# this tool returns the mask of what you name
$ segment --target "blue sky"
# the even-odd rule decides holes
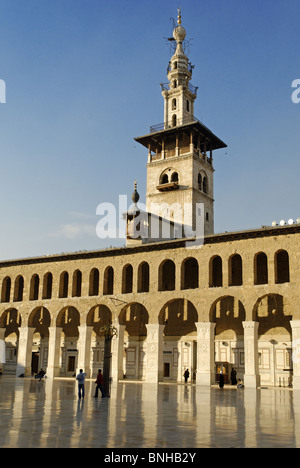
[[[299,28],[300,0],[108,0],[0,0],[0,78],[6,82],[6,104],[0,104],[1,182],[0,187],[1,226],[0,235],[0,260],[82,250],[93,250],[123,244],[124,240],[102,240],[96,237],[96,209],[99,203],[110,202],[118,206],[118,194],[132,195],[134,179],[138,179],[138,191],[145,202],[147,152],[134,141],[134,137],[148,133],[149,126],[163,122],[163,101],[159,84],[167,81],[166,70],[171,54],[166,38],[172,34],[172,17],[176,18],[178,6],[182,7],[183,25],[191,42],[189,58],[195,66],[192,83],[199,88],[194,114],[229,146],[215,153],[215,232],[249,229],[271,224],[275,220],[300,218],[299,194],[300,152],[300,105],[291,101],[293,79],[300,79]]]

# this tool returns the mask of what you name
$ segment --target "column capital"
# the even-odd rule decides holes
[[[242,324],[243,324],[243,328],[246,329],[252,329],[257,330],[259,326],[259,322],[253,321],[243,321]]]
[[[292,329],[296,329],[300,328],[300,320],[291,320],[290,323]]]

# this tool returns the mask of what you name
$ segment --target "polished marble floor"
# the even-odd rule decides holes
[[[230,387],[221,390],[217,388],[200,388],[190,385],[130,383],[121,383],[112,385],[110,399],[93,399],[95,384],[91,381],[86,382],[86,399],[78,402],[76,382],[72,380],[48,379],[41,382],[29,378],[21,379],[3,376],[0,379],[0,448],[137,448],[154,448],[267,447],[300,447],[300,391],[276,388],[255,390],[247,389],[240,390]]]

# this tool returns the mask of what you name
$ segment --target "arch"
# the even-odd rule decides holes
[[[109,266],[105,269],[104,273],[103,286],[103,293],[104,295],[108,295],[113,294],[114,288],[114,271],[113,267]]]
[[[168,174],[163,174],[161,180],[161,184],[165,184],[169,183],[169,181]]]
[[[204,176],[203,179],[202,188],[203,186],[203,193],[208,194],[208,180],[206,176]]]
[[[177,182],[178,184],[179,180],[179,177],[178,172],[173,172],[171,176],[171,182]]]
[[[51,322],[51,318],[50,313],[48,309],[42,306],[43,307],[38,307],[33,310],[30,314],[28,320],[28,327],[35,328],[35,333],[39,333],[42,339],[43,338],[49,337],[49,329]]]
[[[237,339],[238,336],[243,336],[244,332],[242,323],[246,318],[246,314],[244,306],[241,301],[237,298],[233,296],[223,296],[214,301],[211,307],[210,312],[210,321],[216,323],[216,328],[215,332],[216,338],[221,339]]]
[[[73,274],[72,291],[72,297],[81,297],[82,283],[82,274],[80,270],[75,270]]]
[[[279,250],[279,251],[275,253],[275,283],[278,284],[286,283],[290,282],[290,272],[289,259],[289,255],[287,251],[285,250]]]
[[[194,258],[191,257],[186,259],[182,262],[181,273],[181,289],[195,289],[199,287],[199,272],[198,261]]]
[[[177,125],[177,116],[175,113],[172,117],[172,127],[176,127]]]
[[[66,337],[79,337],[79,332],[78,328],[80,325],[80,314],[78,310],[74,307],[70,306],[65,306],[59,313],[56,320],[56,326],[62,328],[62,331]]]
[[[291,336],[291,327],[290,322],[293,318],[291,308],[289,304],[282,295],[271,293],[272,294],[267,294],[261,297],[256,301],[253,311],[253,320],[259,322],[259,329],[258,331],[259,335],[263,335],[274,334],[283,335],[287,333]]]
[[[11,278],[7,276],[7,277],[4,278],[2,282],[1,297],[1,302],[10,302],[11,288]]]
[[[222,259],[220,256],[216,255],[210,259],[209,268],[209,286],[212,287],[222,287],[223,285],[223,270]]]
[[[5,335],[7,336],[11,333],[16,332],[19,327],[20,327],[22,323],[22,319],[20,314],[18,310],[14,308],[10,308],[6,310],[5,310],[0,317],[0,328],[6,328],[6,332]]]
[[[143,262],[139,265],[138,270],[138,291],[139,293],[144,292],[149,292],[149,265],[147,262]]]
[[[40,275],[34,274],[31,279],[30,284],[29,296],[29,300],[38,300],[39,294],[39,285],[40,281],[39,276]]]
[[[98,296],[99,294],[99,271],[97,268],[93,268],[90,273],[89,280],[89,296]]]
[[[166,169],[160,174],[159,181],[159,185],[167,184],[171,182],[179,183],[179,174],[175,168],[170,167]]]
[[[122,278],[122,293],[132,293],[133,289],[133,268],[131,264],[128,264],[123,267]]]
[[[24,279],[22,275],[20,275],[15,279],[14,290],[14,302],[20,302],[23,300],[24,284]]]
[[[175,263],[171,260],[165,260],[160,264],[158,273],[158,277],[159,291],[168,291],[175,290],[175,270],[176,272]]]
[[[106,305],[102,304],[98,304],[91,308],[87,316],[87,325],[93,327],[93,330],[96,336],[101,336],[102,332],[101,333],[101,328],[104,326],[112,323],[112,313],[110,309]]]
[[[254,262],[254,284],[257,285],[268,284],[268,260],[267,256],[264,252],[260,252],[255,255]]]
[[[173,98],[172,101],[172,110],[176,110],[177,106],[177,102],[176,98]]]
[[[242,259],[240,255],[238,254],[233,254],[229,259],[229,286],[241,286],[243,283],[243,274]]]
[[[198,314],[196,309],[194,305],[189,300],[185,299],[174,299],[167,302],[162,308],[160,312],[158,317],[159,323],[165,325],[164,332],[164,336],[186,336],[190,334],[196,334],[196,327],[195,323],[198,322]]]
[[[68,296],[69,280],[69,276],[68,272],[64,271],[65,272],[62,272],[60,276],[59,287],[59,298],[67,298]]]
[[[133,302],[123,307],[119,315],[119,322],[121,325],[125,325],[125,330],[129,337],[142,337],[145,339],[147,335],[147,330],[146,326],[149,322],[149,314],[145,306],[137,302]]]
[[[198,175],[198,188],[201,192],[202,190],[202,176],[200,172]]]
[[[53,276],[51,272],[49,272],[45,274],[43,280],[43,287],[42,298],[45,299],[51,299],[52,297],[53,278]]]

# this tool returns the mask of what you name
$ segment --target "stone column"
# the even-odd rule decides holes
[[[80,369],[83,369],[83,372],[87,374],[87,378],[91,378],[91,371],[90,367],[91,357],[91,339],[93,328],[92,326],[83,325],[78,327],[79,329],[78,352],[77,375]]]
[[[175,151],[175,156],[179,156],[179,139],[177,134],[176,136]]]
[[[161,159],[165,159],[165,142],[166,141],[162,140],[162,148],[161,155]]]
[[[5,364],[6,360],[6,355],[5,338],[5,333],[6,329],[4,328],[0,328],[0,370],[2,369],[3,371],[3,366],[2,368],[1,364]]]
[[[299,391],[300,387],[300,320],[294,320],[290,322],[292,330],[292,342],[293,352],[292,356],[293,366],[293,388]]]
[[[59,376],[60,370],[59,363],[60,359],[61,337],[62,328],[56,327],[49,327],[49,340],[48,359],[47,372],[47,377],[52,378]]]
[[[260,381],[258,361],[258,331],[259,323],[254,321],[247,321],[243,322],[244,332],[244,343],[245,365],[245,370],[244,383],[247,388],[256,388],[260,386]]]
[[[26,376],[31,374],[32,351],[33,337],[34,332],[36,328],[24,327],[20,327],[19,330],[18,354],[17,367],[16,372],[16,376],[23,374]]]
[[[163,379],[163,333],[165,325],[155,324],[146,324],[147,330],[146,358],[146,376],[145,381],[151,383],[157,383]]]
[[[190,152],[193,153],[194,151],[193,135],[193,132],[190,132]]]
[[[211,322],[199,322],[195,324],[197,328],[197,366],[196,383],[197,385],[208,386],[212,385],[215,381],[215,369],[214,348],[214,344],[215,330],[216,324]]]
[[[123,379],[123,366],[124,344],[124,337],[125,325],[121,325],[117,323],[113,323],[117,330],[117,337],[113,338],[112,343],[112,369],[111,373],[114,384],[118,382],[118,380]]]

